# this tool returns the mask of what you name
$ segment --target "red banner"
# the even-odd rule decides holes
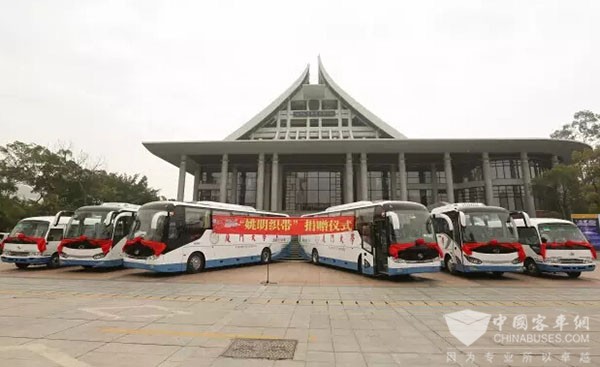
[[[213,215],[212,227],[214,233],[239,234],[257,234],[280,235],[304,235],[346,232],[354,230],[354,216],[318,217],[303,218],[291,217],[261,217],[239,216]]]

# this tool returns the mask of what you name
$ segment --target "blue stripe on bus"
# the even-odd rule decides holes
[[[466,273],[471,272],[522,272],[522,265],[500,265],[496,266],[492,265],[468,265],[466,266],[462,264],[456,264],[455,267],[457,271]]]
[[[46,257],[34,257],[30,258],[18,257],[14,257],[2,256],[1,259],[3,262],[10,263],[19,263],[23,264],[40,265],[47,264],[49,263],[51,258],[50,256]]]
[[[159,272],[184,272],[186,269],[186,264],[184,263],[179,264],[175,263],[171,264],[152,264],[133,262],[124,261],[124,266],[127,268],[131,268],[149,270]]]
[[[356,271],[358,268],[358,264],[357,262],[353,262],[342,260],[319,256],[319,262],[320,262],[331,265],[345,268]]]
[[[237,265],[239,264],[258,263],[262,260],[259,254],[256,256],[252,256],[236,258],[231,258],[211,260],[206,261],[205,267],[208,268]]]
[[[123,259],[103,260],[96,260],[66,259],[60,258],[60,264],[66,266],[90,266],[95,268],[112,267],[119,267],[123,265]]]
[[[387,274],[391,276],[398,275],[404,275],[420,273],[427,273],[438,272],[441,270],[441,266],[423,266],[421,267],[399,268],[389,268],[388,266]]]
[[[540,272],[577,272],[594,271],[596,266],[593,264],[566,264],[554,265],[541,263],[537,263],[538,268]]]

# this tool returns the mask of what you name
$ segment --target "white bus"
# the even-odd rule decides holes
[[[44,216],[21,219],[7,237],[3,240],[2,245],[3,249],[1,257],[2,262],[13,263],[20,269],[24,269],[31,265],[45,265],[49,268],[55,268],[60,265],[58,251],[59,244],[62,239],[65,226],[69,219],[72,212],[62,211],[53,216]]]
[[[82,266],[86,268],[105,267],[119,267],[123,265],[122,249],[137,212],[139,205],[124,203],[104,203],[100,205],[86,206],[77,209],[67,225],[64,237],[59,248],[60,261],[62,265]]]
[[[489,206],[479,203],[454,203],[432,209],[438,242],[443,252],[445,269],[450,273],[463,272],[490,272],[495,276],[500,276],[505,272],[517,272],[522,270],[525,255],[522,247],[518,240],[517,228],[508,210],[500,207]],[[449,218],[452,226],[447,226]]]
[[[145,204],[140,208],[124,249],[124,266],[130,268],[138,268],[162,272],[181,272],[196,273],[208,268],[250,263],[267,263],[278,256],[291,239],[289,235],[218,234],[212,232],[212,215],[233,215],[257,217],[288,217],[287,215],[260,211],[248,206],[205,201],[193,202],[182,202],[160,201]]]
[[[390,276],[439,271],[441,266],[441,252],[436,242],[430,215],[426,207],[418,203],[403,201],[362,201],[330,207],[323,212],[302,216],[306,217],[322,217],[353,216],[356,222],[353,229],[343,232],[299,236],[300,243],[304,252],[310,256],[311,261],[315,264],[323,263],[354,270],[367,275],[376,275],[381,274]]]
[[[576,225],[567,220],[547,218],[530,218],[521,216],[520,218],[515,218],[518,228],[519,237],[526,254],[524,266],[525,272],[532,275],[536,275],[542,272],[563,272],[572,278],[577,278],[585,271],[595,271],[595,266],[596,251]]]

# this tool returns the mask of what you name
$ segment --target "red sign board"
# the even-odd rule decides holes
[[[281,235],[304,235],[330,233],[347,232],[354,229],[354,216],[320,217],[303,218],[289,217],[260,217],[213,215],[212,225],[214,233],[241,234],[258,234]]]

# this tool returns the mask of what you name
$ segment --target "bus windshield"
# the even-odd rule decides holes
[[[485,243],[495,240],[502,242],[510,242],[508,243],[518,242],[516,226],[510,217],[508,212],[501,212],[471,211],[465,213],[466,225],[463,229],[463,240],[466,244],[474,242]]]
[[[578,227],[572,224],[564,223],[549,223],[545,224],[540,224],[539,226],[540,236],[548,242],[556,242],[563,243],[569,241],[587,241],[585,237],[581,232]]]
[[[163,242],[166,227],[168,226],[169,218],[168,212],[163,209],[151,208],[141,208],[138,213],[128,238],[131,239],[138,237],[151,241]]]
[[[112,226],[107,226],[103,223],[110,210],[104,210],[100,211],[96,210],[83,210],[81,211],[77,211],[70,220],[67,226],[65,238],[75,238],[81,236],[85,236],[91,239],[110,239],[112,236]]]
[[[391,235],[391,243],[409,243],[421,238],[428,242],[435,242],[432,224],[429,213],[425,211],[421,212],[410,210],[394,210],[390,220],[392,228]],[[398,223],[394,223],[395,221],[393,213],[398,219]]]
[[[8,237],[16,237],[19,232],[29,237],[33,237],[44,238],[49,227],[49,223],[45,221],[25,220],[18,222]]]

